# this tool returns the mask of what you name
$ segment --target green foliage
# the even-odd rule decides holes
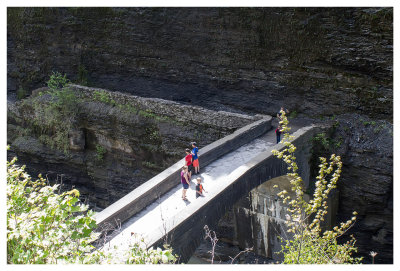
[[[330,139],[328,139],[325,133],[320,133],[318,134],[312,138],[314,139],[312,140],[320,142],[325,149],[328,149],[330,145]]]
[[[291,190],[295,192],[295,198],[291,198],[286,190],[279,192],[277,195],[283,199],[283,203],[288,204],[288,211],[290,214],[285,222],[288,228],[287,233],[292,234],[292,238],[285,239],[281,237],[283,243],[281,252],[284,256],[284,263],[291,264],[307,264],[316,263],[320,264],[337,263],[359,263],[363,258],[353,258],[352,253],[357,251],[353,235],[350,241],[342,244],[338,243],[337,239],[341,236],[352,226],[356,219],[356,211],[352,218],[346,222],[340,224],[340,227],[336,226],[331,230],[322,231],[321,224],[324,220],[328,208],[327,201],[328,196],[332,189],[336,188],[336,184],[340,176],[342,165],[340,157],[332,154],[328,162],[326,158],[320,157],[319,174],[316,179],[313,197],[308,201],[305,200],[304,193],[304,184],[302,179],[297,172],[298,168],[294,154],[296,148],[290,141],[294,138],[289,133],[288,121],[284,112],[281,111],[283,120],[280,122],[284,134],[284,138],[281,142],[285,147],[282,151],[272,150],[273,154],[284,161],[287,165],[288,175],[291,179]]]
[[[38,180],[32,181],[29,175],[24,171],[24,167],[15,166],[16,157],[11,162],[7,162],[7,263],[12,264],[51,264],[68,263],[91,264],[107,263],[126,264],[162,264],[173,263],[177,262],[177,256],[172,254],[172,249],[166,245],[164,250],[151,248],[147,249],[142,239],[130,245],[127,250],[122,251],[116,247],[105,250],[95,250],[93,244],[101,234],[94,231],[97,227],[94,217],[94,213],[79,201],[79,191],[75,189],[61,194],[56,193],[58,185],[50,186],[46,185],[46,181],[40,176]]]
[[[376,122],[374,121],[362,121],[363,125],[366,126],[370,125],[375,126],[376,124]]]
[[[141,243],[137,242],[132,245],[128,251],[127,257],[125,263],[128,264],[166,264],[171,263],[169,264],[175,263],[177,259],[175,254],[173,254],[171,249],[167,245],[165,251],[160,248],[154,249],[153,248],[147,249],[144,245],[143,239]]]
[[[66,76],[54,71],[48,82],[49,90],[47,91],[41,91],[38,96],[34,97],[28,101],[24,99],[24,106],[30,108],[28,112],[25,116],[25,121],[31,125],[33,131],[42,143],[47,145],[54,149],[58,149],[64,151],[65,155],[69,153],[69,132],[73,129],[77,112],[77,96],[74,91],[67,87],[66,86],[69,81]]]
[[[100,161],[103,160],[104,156],[104,155],[107,151],[104,147],[98,144],[96,146],[96,160]]]
[[[48,81],[47,82],[48,87],[52,90],[57,90],[65,87],[69,82],[69,81],[66,76],[66,74],[62,75],[61,73],[53,71]]]
[[[336,140],[334,140],[330,138],[323,132],[324,133],[319,133],[311,139],[314,140],[312,141],[318,142],[322,145],[325,150],[329,150],[330,147],[338,148],[342,145],[343,141],[343,139],[344,138],[340,137]],[[336,121],[333,127],[335,129],[337,126],[338,125]]]
[[[146,133],[148,136],[148,137],[151,141],[155,141],[157,142],[161,141],[161,137],[157,128],[148,127],[147,129],[146,127]]]
[[[168,245],[164,245],[164,249],[158,248],[151,248],[147,249],[145,243],[143,239],[138,240],[136,234],[132,236],[134,241],[128,245],[127,249],[122,250],[124,251],[119,250],[117,246],[113,247],[108,247],[104,250],[98,251],[95,252],[93,258],[97,259],[92,263],[109,264],[174,264],[177,260],[177,255],[172,254],[172,249]]]
[[[343,142],[343,137],[342,139],[341,135],[337,141],[334,141],[334,147],[336,148],[340,148],[340,146],[341,146]]]
[[[37,181],[32,181],[29,175],[24,171],[24,167],[15,166],[15,157],[11,162],[7,162],[7,262],[19,264],[41,264],[64,263],[84,263],[93,248],[91,244],[98,236],[93,230],[97,227],[92,213],[87,206],[80,203],[78,199],[80,193],[75,189],[59,195],[55,193],[58,186],[45,186],[46,182],[41,176]]]
[[[94,100],[100,101],[100,102],[108,104],[115,106],[116,104],[115,100],[113,100],[110,93],[105,91],[95,90],[93,94],[93,95]]]
[[[17,91],[16,93],[18,101],[19,100],[21,100],[27,96],[28,94],[26,90],[24,88],[20,87]]]
[[[68,135],[72,128],[77,114],[76,100],[77,98],[74,92],[68,88],[50,90],[47,94],[49,95],[49,99],[45,101],[41,99],[43,95],[33,99],[32,105],[33,109],[33,113],[31,121],[36,131],[39,135],[39,140],[43,143],[55,149],[63,150],[66,155],[69,151],[69,142]]]

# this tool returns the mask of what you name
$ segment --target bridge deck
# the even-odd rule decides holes
[[[155,234],[158,235],[167,233],[169,228],[173,227],[177,221],[174,221],[174,217],[187,210],[192,205],[198,206],[200,200],[202,205],[206,202],[203,198],[211,197],[221,192],[221,187],[224,187],[224,183],[229,181],[231,172],[245,164],[253,158],[275,145],[276,139],[274,128],[263,135],[235,150],[227,154],[202,169],[200,163],[201,174],[192,176],[189,189],[187,191],[187,201],[182,200],[181,195],[182,191],[182,187],[180,183],[180,176],[177,176],[177,185],[172,189],[146,208],[125,222],[120,229],[115,231],[110,237],[110,239],[106,247],[115,245],[122,249],[135,240],[132,234],[136,234],[136,238],[144,239],[145,243],[149,244],[154,241],[151,236]],[[196,178],[198,177],[202,178],[202,183],[206,191],[203,197],[196,198],[195,194]],[[299,127],[293,127],[291,132],[294,132]]]

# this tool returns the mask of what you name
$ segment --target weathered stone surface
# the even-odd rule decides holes
[[[85,135],[83,131],[81,130],[74,130],[69,133],[70,147],[71,150],[80,151],[84,150],[85,146]]]
[[[21,164],[26,164],[29,172],[34,176],[40,173],[47,174],[50,180],[57,180],[59,175],[63,175],[63,183],[66,188],[78,187],[90,205],[97,208],[105,208],[184,156],[184,149],[190,146],[190,142],[195,141],[202,147],[232,132],[238,128],[261,118],[261,116],[251,116],[225,112],[218,112],[197,107],[192,107],[158,99],[145,99],[120,93],[101,90],[105,95],[109,95],[110,99],[115,99],[113,104],[98,101],[93,99],[93,92],[98,90],[91,90],[73,86],[79,95],[75,103],[77,113],[75,128],[69,132],[70,153],[66,154],[44,145],[38,139],[40,135],[29,123],[34,113],[32,105],[35,98],[44,103],[49,102],[48,93],[38,97],[38,92],[22,102],[8,102],[8,144],[12,145],[8,156],[17,155]],[[160,111],[165,115],[158,115],[151,112],[160,104]],[[186,113],[184,117],[180,116],[182,112]]]
[[[89,81],[92,85],[148,97],[155,97],[189,103],[215,109],[258,112],[271,115],[283,104],[297,112],[309,115],[326,115],[356,112],[390,120],[392,114],[393,8],[345,8],[8,8],[8,91],[14,91],[21,86],[27,90],[42,86],[52,70],[64,72],[74,81]]]

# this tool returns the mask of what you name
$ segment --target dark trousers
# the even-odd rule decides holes
[[[281,142],[280,141],[281,134],[276,133],[278,134],[276,134],[277,139],[277,143]]]

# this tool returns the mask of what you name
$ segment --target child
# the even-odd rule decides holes
[[[191,179],[191,176],[194,169],[192,162],[193,162],[193,157],[190,151],[190,149],[186,148],[185,153],[186,151],[185,161],[185,165],[188,166],[188,170],[189,180]]]
[[[186,166],[185,165],[182,169],[181,174],[181,182],[183,187],[182,194],[182,198],[183,200],[187,200],[186,196],[186,192],[189,187],[190,178],[189,180],[188,175],[188,167]]]
[[[203,195],[203,191],[206,192],[204,188],[201,183],[201,178],[199,177],[197,178],[196,193],[196,198],[198,198],[198,197]]]
[[[193,161],[193,165],[195,173],[195,174],[199,174],[199,166],[198,153],[198,149],[196,145],[196,142],[192,142],[192,147],[193,147],[192,151]]]

